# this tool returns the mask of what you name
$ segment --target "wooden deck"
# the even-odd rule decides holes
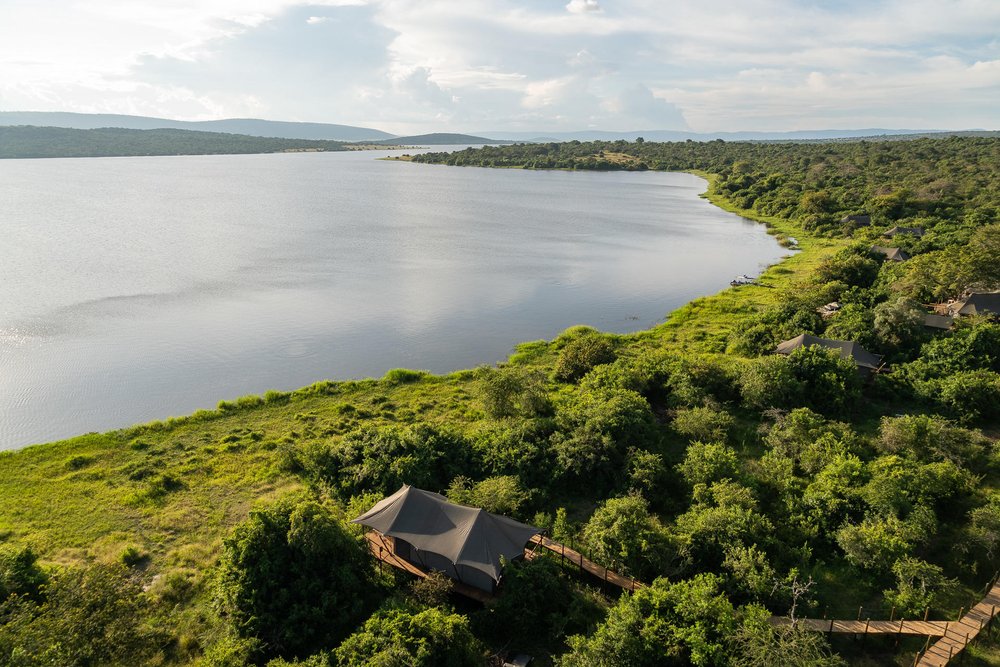
[[[595,563],[587,559],[580,553],[544,536],[539,534],[534,536],[531,542],[559,555],[563,561],[572,563],[581,570],[599,579],[604,582],[625,590],[634,591],[644,586],[644,584],[632,578],[621,575],[601,565]]]
[[[395,555],[384,536],[375,531],[368,531],[365,535],[369,548],[376,559],[419,578],[425,578],[429,575],[427,571]],[[457,581],[453,581],[453,591],[464,596],[485,604],[494,597],[490,593]]]
[[[948,664],[950,660],[957,656],[989,625],[1000,609],[1000,584],[994,583],[987,595],[957,622],[950,623],[944,635],[926,650],[915,664],[924,667],[942,667]]]

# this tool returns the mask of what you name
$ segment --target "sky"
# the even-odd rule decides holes
[[[243,117],[338,123],[373,127],[398,134],[444,131],[688,130],[698,132],[882,128],[905,129],[1000,129],[1000,0],[329,0],[307,3],[279,0],[0,0],[0,111],[65,111],[146,115],[191,120]]]

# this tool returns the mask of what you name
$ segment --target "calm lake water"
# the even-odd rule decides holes
[[[761,227],[718,209],[698,197],[706,182],[689,174],[553,172],[456,168],[376,160],[384,152],[0,161],[0,450],[182,414],[246,394],[297,388],[319,380],[379,376],[395,366],[444,372],[505,359],[517,342],[553,337],[570,325],[584,324],[622,333],[649,327],[692,298],[721,290],[736,274],[753,274],[785,253]]]

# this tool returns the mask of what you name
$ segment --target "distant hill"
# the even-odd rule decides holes
[[[0,158],[106,157],[115,156],[234,154],[269,153],[296,151],[340,151],[349,149],[342,142],[260,137],[223,133],[170,129],[139,130],[118,128],[83,129],[25,126],[0,126]]]
[[[472,135],[451,133],[433,133],[420,135],[398,137],[373,143],[384,145],[453,145],[476,144],[505,144],[516,143],[511,140],[495,139]]]
[[[548,142],[583,141],[613,141],[622,139],[632,141],[641,136],[647,141],[670,142],[691,140],[696,141],[707,141],[719,139],[727,141],[793,141],[846,139],[922,135],[938,135],[948,131],[927,130],[867,128],[855,130],[811,130],[780,132],[753,132],[749,131],[731,132],[701,133],[681,131],[651,130],[621,132],[609,131],[586,131],[546,133],[534,132],[487,132],[490,136],[502,139],[540,143]],[[951,134],[962,134],[958,132],[947,132]]]
[[[109,127],[144,130],[167,128],[228,133],[262,137],[342,141],[373,141],[391,139],[394,135],[376,129],[333,124],[277,121],[254,119],[230,119],[207,121],[182,121],[152,117],[110,114],[88,114],[61,112],[0,112],[0,126],[25,125],[82,129],[93,129]]]

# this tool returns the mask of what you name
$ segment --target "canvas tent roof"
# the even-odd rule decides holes
[[[1000,292],[979,292],[971,294],[967,299],[953,306],[954,312],[960,315],[981,315],[989,313],[996,315],[1000,315]]]
[[[382,534],[404,540],[417,549],[442,556],[455,565],[468,567],[480,571],[498,582],[502,570],[501,557],[510,560],[523,555],[525,545],[540,529],[480,509],[454,504],[439,494],[404,485],[399,491],[377,503],[372,509],[352,521],[372,528]]]
[[[884,255],[888,260],[900,262],[910,259],[910,257],[906,252],[899,248],[892,247],[877,246],[872,246],[872,252]]]
[[[780,343],[775,351],[780,354],[790,354],[795,350],[802,347],[817,346],[839,351],[841,358],[853,360],[858,367],[874,370],[880,368],[882,357],[869,352],[855,342],[826,339],[806,334],[802,334],[794,338]]]

